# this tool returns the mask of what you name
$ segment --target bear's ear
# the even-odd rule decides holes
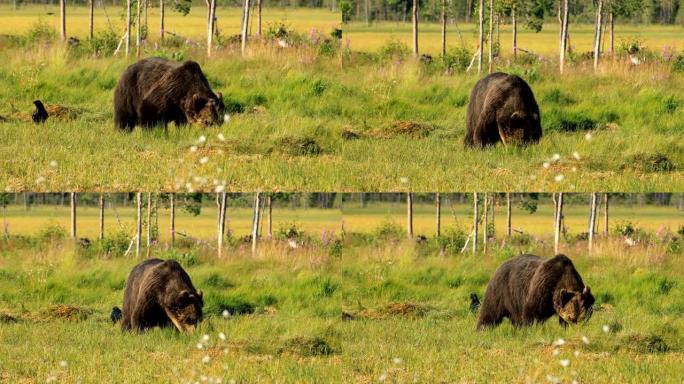
[[[197,294],[199,298],[203,298],[203,293],[200,289],[199,291],[198,289]]]
[[[217,92],[216,95],[217,99],[222,100],[222,94],[221,92]]]
[[[585,286],[582,292],[583,295],[586,296],[590,294],[591,294],[590,288],[589,286]]]

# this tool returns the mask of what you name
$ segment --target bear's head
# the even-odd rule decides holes
[[[591,316],[593,312],[593,305],[595,300],[588,286],[586,286],[580,291],[575,291],[562,288],[554,298],[554,309],[560,318],[569,323],[575,323],[588,320]]]
[[[201,291],[194,292],[194,289],[184,289],[180,290],[168,289],[164,299],[164,303],[163,308],[170,320],[179,331],[184,332],[192,332],[203,317],[202,309],[203,307],[203,295]]]
[[[215,94],[204,94],[196,93],[191,96],[185,108],[186,115],[189,121],[204,127],[215,125],[220,125],[224,122],[225,116],[225,106],[222,98],[222,94],[219,92]]]
[[[529,143],[533,143],[539,141],[538,132],[541,132],[541,123],[539,113],[535,112],[529,114],[524,111],[515,111],[502,124],[498,124],[500,137],[503,144],[506,145],[525,145]]]

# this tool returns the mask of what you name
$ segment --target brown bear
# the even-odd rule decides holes
[[[168,122],[174,122],[177,126],[191,122],[202,126],[219,125],[224,121],[224,105],[221,93],[214,94],[198,63],[193,61],[175,62],[160,58],[154,57],[140,60],[126,68],[117,85],[114,96],[114,113],[115,123],[118,128],[127,131],[132,131],[135,126],[152,127],[159,124],[165,127]]]
[[[555,314],[559,316],[560,325],[587,320],[591,317],[594,300],[589,287],[585,285],[570,259],[564,255],[560,254],[546,260],[534,255],[521,255],[507,261],[498,268],[488,284],[480,310],[477,325],[478,330],[488,327],[495,327],[507,316],[515,327],[531,325],[535,322],[543,322]]]
[[[503,73],[493,73],[478,81],[472,90],[466,118],[467,131],[464,141],[465,147],[477,147],[481,148],[501,142],[505,145],[510,144],[520,145],[539,142],[542,132],[539,108],[532,91],[527,83],[520,77]]]
[[[163,327],[174,325],[180,332],[192,331],[202,319],[203,296],[201,291],[196,291],[188,275],[183,269],[178,262],[172,260],[148,259],[135,266],[129,275],[126,285],[124,295],[122,329],[126,331],[131,330],[142,331],[156,326]]]

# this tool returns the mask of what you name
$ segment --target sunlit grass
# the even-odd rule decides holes
[[[655,381],[661,383],[677,383],[681,377],[682,341],[684,300],[677,290],[684,281],[681,254],[663,254],[660,248],[631,247],[625,256],[614,247],[600,248],[591,256],[583,252],[583,245],[566,250],[597,299],[595,315],[585,324],[561,328],[553,318],[543,325],[515,331],[508,322],[493,331],[474,332],[476,317],[467,310],[470,291],[481,295],[489,278],[498,265],[518,248],[490,249],[489,255],[447,257],[421,253],[414,243],[406,241],[380,246],[355,246],[344,243],[341,257],[331,257],[324,246],[312,245],[293,250],[263,242],[257,257],[250,256],[249,250],[234,248],[222,261],[200,248],[183,250],[200,256],[194,265],[186,267],[196,287],[204,291],[206,316],[197,333],[182,336],[171,329],[153,330],[141,335],[121,333],[107,318],[112,305],[120,305],[127,273],[138,260],[131,258],[85,258],[71,241],[54,241],[31,247],[4,240],[0,241],[0,314],[17,318],[17,323],[2,316],[0,354],[3,381],[98,381],[103,379],[128,382],[216,380],[243,382],[397,382],[401,381],[546,382],[549,375],[560,380],[599,383]],[[382,319],[343,320],[341,312],[380,311],[389,303],[410,303],[424,309],[420,316],[393,314]],[[79,306],[91,313],[86,320],[69,321],[51,317],[48,310],[53,303]],[[239,302],[256,305],[255,314],[221,317],[220,305]],[[548,245],[536,244],[531,250],[546,257],[552,251]]]

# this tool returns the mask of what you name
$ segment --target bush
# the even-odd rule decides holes
[[[409,55],[410,51],[407,45],[396,39],[390,39],[381,47],[379,51],[379,55],[381,60],[397,60],[401,61],[405,59]]]
[[[454,49],[450,51],[442,57],[442,61],[445,68],[448,72],[465,72],[471,61],[472,57],[472,52],[464,47],[460,47]]]
[[[385,222],[373,231],[373,234],[375,238],[381,241],[397,241],[405,236],[404,232],[401,226],[393,222]]]
[[[162,254],[162,258],[176,261],[186,268],[197,265],[201,262],[198,257],[193,251],[182,252],[175,249],[170,250],[166,251]]]
[[[31,45],[34,44],[46,44],[51,43],[56,40],[57,36],[56,30],[43,20],[39,20],[30,28],[27,34],[27,43]]]
[[[673,60],[671,66],[671,71],[674,73],[684,73],[684,54],[678,54]]]
[[[106,237],[96,243],[96,248],[101,254],[109,256],[123,256],[127,249],[130,244],[131,239],[129,238],[128,234],[123,231],[119,231],[110,237]]]
[[[107,30],[96,33],[93,38],[88,40],[88,49],[92,55],[99,57],[111,56],[115,51],[117,47],[119,40],[119,36],[114,32],[110,30]]]
[[[430,243],[434,243],[437,249],[441,251],[446,255],[457,255],[464,246],[468,236],[466,232],[459,228],[451,228],[442,233],[439,237],[434,238]]]
[[[285,240],[302,240],[305,238],[305,234],[295,223],[291,223],[291,224],[281,227],[276,231],[275,236],[276,239]]]
[[[45,228],[39,232],[38,237],[41,241],[51,242],[52,241],[65,239],[67,236],[67,231],[62,226],[54,224],[56,225],[51,225]]]

